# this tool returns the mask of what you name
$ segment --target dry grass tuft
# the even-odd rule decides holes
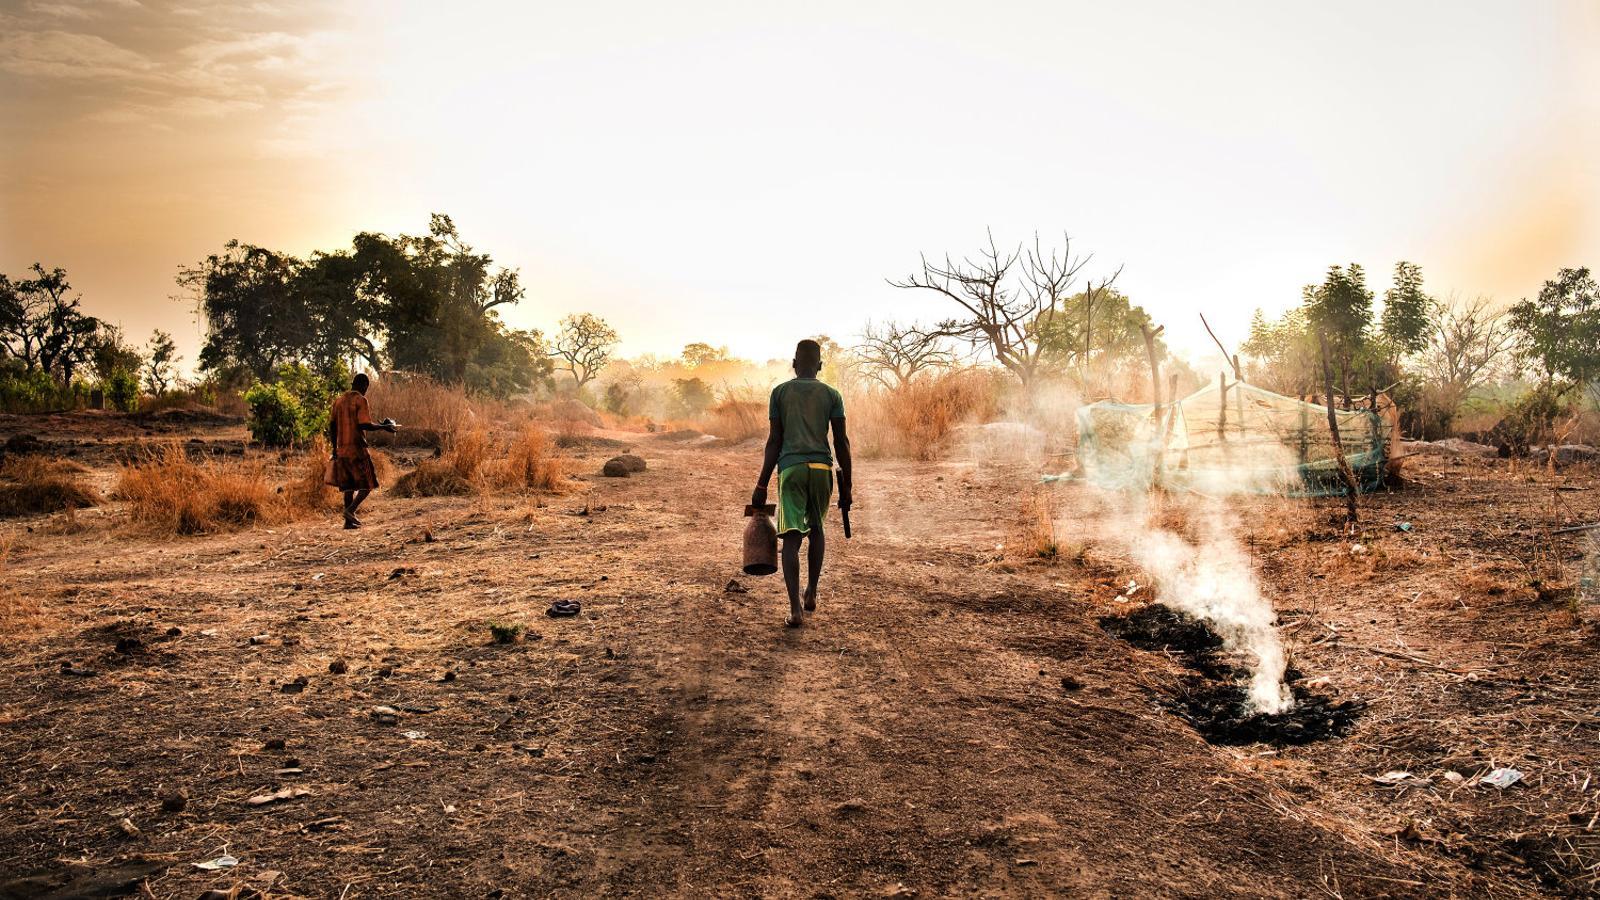
[[[74,462],[35,455],[8,457],[0,466],[0,518],[41,514],[97,506],[101,501],[98,492],[81,477],[88,471]]]
[[[895,390],[879,390],[851,399],[846,408],[853,446],[858,445],[863,456],[899,456],[920,459],[934,459],[945,451],[951,434],[957,426],[991,420],[997,412],[997,391],[993,380],[980,371],[955,371],[922,377]]]
[[[484,493],[492,489],[562,493],[572,488],[564,459],[557,455],[548,432],[530,421],[503,445],[495,444],[482,429],[474,429],[459,433],[439,458],[422,460],[415,470],[404,475],[394,485],[395,494],[406,497],[463,496]]]
[[[511,440],[504,456],[491,467],[491,477],[496,486],[509,490],[563,493],[572,488],[574,482],[570,479],[565,460],[557,455],[548,434],[541,428],[529,423]]]
[[[483,465],[488,455],[488,436],[482,429],[474,428],[457,433],[439,458],[421,460],[416,469],[400,477],[394,486],[394,493],[403,497],[464,496],[479,493],[483,488]]]
[[[727,441],[735,443],[766,436],[768,429],[767,404],[759,400],[729,396],[711,409],[705,428],[707,432]]]
[[[144,462],[123,467],[115,493],[129,502],[132,521],[160,532],[182,534],[202,534],[243,529],[259,524],[275,524],[293,517],[287,491],[279,493],[268,480],[264,466],[257,463],[197,463],[189,459],[182,447],[171,443]]]

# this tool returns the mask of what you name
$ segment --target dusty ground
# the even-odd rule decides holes
[[[601,893],[746,896],[981,895],[1331,897],[1588,895],[1600,864],[1600,714],[1594,633],[1570,607],[1585,537],[1547,537],[1548,525],[1600,520],[1591,473],[1509,472],[1503,462],[1420,459],[1414,487],[1365,499],[1361,554],[1340,535],[1332,502],[1251,501],[1237,506],[1299,671],[1367,707],[1347,738],[1300,746],[1212,746],[1161,705],[1190,673],[1176,657],[1135,649],[1098,628],[1134,570],[1094,544],[1036,559],[1022,531],[1038,465],[862,461],[853,541],[834,533],[820,612],[804,630],[783,630],[781,581],[738,576],[740,514],[759,453],[623,435],[650,464],[641,476],[590,480],[590,492],[550,499],[371,500],[362,532],[342,532],[331,519],[220,536],[163,540],[128,532],[114,503],[66,528],[58,520],[13,520],[5,589],[43,603],[36,626],[0,645],[0,874],[54,877],[151,871],[147,894],[166,899],[249,885],[273,896],[587,896]],[[106,420],[54,424],[107,482],[121,442],[182,432]],[[236,425],[188,423],[220,453],[243,442]],[[1473,781],[1494,766],[1516,766],[1527,779],[1503,792]],[[1069,532],[1085,487],[1051,491]],[[488,621],[524,625],[524,641],[492,645]],[[581,599],[580,619],[546,618],[553,599]],[[239,865],[210,873],[192,865],[227,854]],[[608,451],[582,453],[580,471],[596,472]],[[1395,769],[1416,777],[1390,786],[1373,779]],[[287,790],[287,798],[257,806],[248,799]]]

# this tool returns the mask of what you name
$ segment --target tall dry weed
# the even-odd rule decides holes
[[[984,373],[966,370],[934,374],[919,378],[894,390],[878,389],[851,398],[846,410],[853,447],[859,447],[863,456],[898,456],[924,460],[936,458],[947,449],[951,435],[958,426],[987,421],[994,416],[998,407],[997,390],[994,381]]]
[[[194,462],[181,445],[169,444],[158,450],[146,460],[122,467],[115,494],[128,502],[132,522],[159,532],[190,535],[238,530],[256,525],[280,523],[291,518],[294,510],[286,498],[289,492],[279,493],[269,479],[264,465],[258,462]]]
[[[492,423],[508,417],[508,407],[504,403],[468,395],[461,387],[442,384],[421,375],[390,375],[372,384],[367,395],[372,414],[378,418],[393,418],[404,426],[393,435],[383,432],[374,432],[369,437],[374,446],[419,446],[442,447],[467,431],[486,428]]]
[[[729,442],[739,442],[765,436],[768,431],[767,403],[748,397],[728,396],[709,410],[705,431]]]
[[[0,466],[0,517],[26,516],[97,506],[101,500],[98,492],[83,476],[88,472],[85,468],[70,461],[39,455],[8,456]]]

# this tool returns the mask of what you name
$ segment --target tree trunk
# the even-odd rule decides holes
[[[1326,407],[1337,470],[1346,487],[1347,514],[1346,527],[1348,532],[1353,533],[1358,519],[1356,500],[1358,485],[1345,457],[1340,436],[1334,402],[1332,371],[1328,358],[1326,338],[1319,333],[1319,341],[1323,366]]]

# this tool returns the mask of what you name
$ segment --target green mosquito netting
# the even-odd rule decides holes
[[[1079,477],[1107,488],[1143,490],[1155,484],[1174,490],[1190,490],[1204,494],[1277,493],[1299,496],[1342,495],[1347,491],[1338,474],[1326,408],[1241,383],[1225,390],[1214,384],[1158,411],[1154,406],[1101,401],[1081,407],[1077,412]],[[1362,491],[1381,485],[1386,454],[1384,423],[1367,409],[1336,410],[1341,446]]]

